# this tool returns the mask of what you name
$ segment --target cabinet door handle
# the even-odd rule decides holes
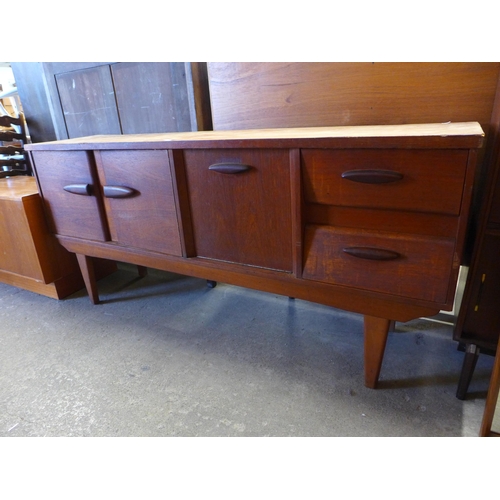
[[[381,184],[395,182],[403,179],[403,174],[395,171],[387,170],[351,170],[342,173],[341,177],[348,180],[361,183],[372,184]]]
[[[111,186],[107,185],[103,187],[103,193],[105,197],[110,198],[124,198],[133,196],[137,192],[135,189],[124,186]]]
[[[249,170],[251,168],[249,165],[230,163],[220,163],[218,164],[214,164],[209,166],[209,170],[225,174],[235,174],[242,173]]]
[[[342,251],[354,257],[363,259],[372,260],[377,260],[381,261],[392,260],[398,259],[402,255],[397,252],[391,250],[369,247],[345,247]]]
[[[92,194],[92,186],[89,184],[73,184],[62,187],[64,190],[70,193],[80,195],[91,196]]]

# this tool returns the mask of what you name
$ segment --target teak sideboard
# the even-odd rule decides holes
[[[466,233],[478,150],[485,136],[478,122],[463,123],[196,132],[113,136],[97,136],[27,145],[50,227],[62,245],[77,256],[91,301],[98,303],[99,297],[93,272],[93,258],[104,258],[298,298],[364,314],[365,386],[376,388],[391,321],[404,321],[452,309]]]

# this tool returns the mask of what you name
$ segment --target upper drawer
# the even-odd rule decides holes
[[[307,202],[341,206],[363,207],[404,210],[458,215],[460,211],[461,201],[468,156],[468,152],[463,150],[372,150],[330,150],[312,149],[301,151],[302,157],[305,197]]]

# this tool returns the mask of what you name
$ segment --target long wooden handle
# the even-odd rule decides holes
[[[90,196],[92,195],[92,186],[89,184],[73,184],[62,187],[64,190],[70,193],[79,195]]]
[[[251,167],[248,165],[243,164],[227,163],[221,163],[217,164],[210,165],[208,169],[219,173],[228,174],[237,174],[242,173],[248,171]]]
[[[403,174],[395,171],[387,170],[365,170],[352,170],[344,172],[341,175],[342,178],[355,182],[370,184],[382,184],[394,182],[398,181],[403,179]]]
[[[124,186],[113,186],[107,185],[103,187],[103,193],[105,197],[110,198],[124,198],[132,196],[138,192],[135,189]]]
[[[385,249],[370,247],[345,247],[342,251],[354,257],[363,259],[372,260],[384,261],[397,259],[401,257],[400,253],[394,251]]]

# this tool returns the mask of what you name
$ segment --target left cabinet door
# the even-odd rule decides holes
[[[98,186],[94,161],[92,152],[84,151],[32,151],[35,172],[38,180],[44,202],[47,217],[51,230],[56,234],[60,235],[100,241],[105,241],[109,239],[107,228],[104,221],[102,203]]]

